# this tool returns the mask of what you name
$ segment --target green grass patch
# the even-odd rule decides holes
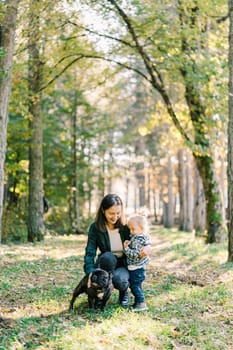
[[[44,242],[1,246],[0,271],[0,350],[15,350],[28,349],[43,350],[47,349],[66,350],[97,350],[144,349],[167,350],[172,349],[231,350],[233,341],[233,302],[232,263],[226,263],[227,251],[226,245],[205,245],[203,241],[189,233],[154,227],[151,234],[153,244],[144,287],[148,311],[141,313],[134,313],[129,309],[123,309],[118,306],[118,294],[115,290],[104,312],[88,312],[87,295],[82,295],[77,298],[74,311],[68,311],[69,302],[74,288],[83,275],[83,256],[87,237],[83,235],[47,237]],[[133,299],[131,294],[131,304]]]

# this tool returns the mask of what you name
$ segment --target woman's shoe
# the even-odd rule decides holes
[[[129,304],[129,294],[128,290],[124,291],[120,291],[119,298],[119,302],[122,307],[127,307]]]

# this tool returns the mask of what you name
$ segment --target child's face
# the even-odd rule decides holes
[[[140,234],[142,234],[144,229],[143,226],[136,222],[128,222],[128,226],[131,234],[135,235]]]

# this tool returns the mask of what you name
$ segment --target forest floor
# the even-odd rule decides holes
[[[57,236],[47,236],[44,242],[35,243],[0,245],[0,350],[36,349],[79,350],[114,350],[131,349],[138,350],[147,349],[164,350],[168,349],[227,350],[233,349],[233,263],[227,263],[227,244],[217,244],[207,245],[199,238],[195,238],[193,233],[181,232],[175,229],[170,230],[154,226],[151,232],[153,245],[144,288],[148,310],[140,313],[133,313],[130,308],[124,309],[118,305],[118,294],[115,289],[105,311],[88,312],[87,298],[84,294],[77,298],[74,311],[68,311],[69,301],[74,288],[83,275],[83,255],[87,237],[83,235]]]

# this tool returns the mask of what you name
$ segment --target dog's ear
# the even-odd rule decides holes
[[[92,272],[88,275],[87,288],[90,288],[91,286],[91,282]]]

